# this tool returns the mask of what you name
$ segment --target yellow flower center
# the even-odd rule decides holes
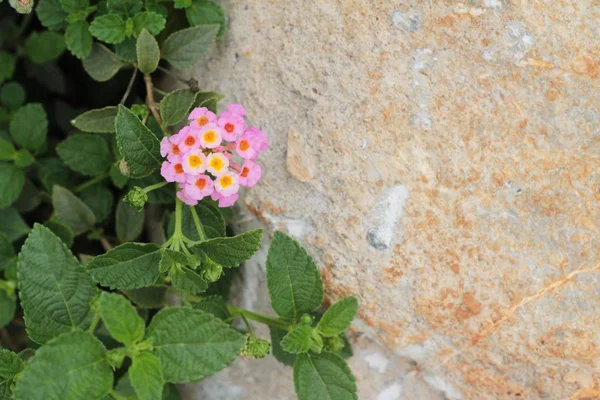
[[[212,130],[205,132],[203,136],[206,143],[211,143],[215,142],[217,137],[216,133]]]
[[[197,168],[201,166],[202,165],[202,161],[201,157],[196,155],[193,155],[188,158],[189,165],[193,168]]]
[[[231,176],[226,175],[220,178],[221,187],[226,188],[233,185],[233,180],[231,177]]]
[[[224,165],[223,161],[219,158],[212,158],[210,162],[210,165],[214,170],[219,171],[222,169]]]

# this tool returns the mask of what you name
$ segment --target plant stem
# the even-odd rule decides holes
[[[292,329],[293,325],[281,319],[277,318],[270,317],[265,315],[256,313],[231,305],[227,305],[228,311],[234,316],[238,316],[242,318],[247,318],[259,322],[263,323],[267,325],[283,329],[288,331]]]
[[[110,395],[116,400],[127,400],[128,398],[128,397],[121,395],[114,390],[111,390]]]
[[[136,76],[137,78],[138,66],[134,67],[134,70],[126,90],[120,102],[122,106],[126,101],[132,89]]]
[[[80,185],[75,187],[72,192],[80,192],[84,190],[89,187],[94,185],[109,177],[109,173],[105,173],[105,174],[95,177],[85,182]]]
[[[254,332],[252,327],[248,320],[245,316],[242,315],[241,317],[249,332],[252,336],[254,336]]]
[[[95,313],[94,316],[90,326],[88,330],[89,333],[93,334],[100,320],[100,316],[99,313]]]
[[[107,251],[107,252],[113,248],[113,247],[110,243],[106,238],[102,236],[99,239],[100,242],[105,251]]]
[[[153,85],[151,77],[149,74],[144,74],[144,79],[146,87],[147,96],[146,97],[146,101],[147,105],[158,124],[162,128],[163,123],[161,118],[154,98]]]
[[[199,240],[198,242],[206,241],[207,239],[205,232],[196,210],[194,206],[190,206],[191,213],[194,221],[195,226],[199,236]]]
[[[198,82],[197,80],[193,78],[187,79],[187,80],[179,76],[179,75],[168,69],[160,66],[158,66],[158,70],[159,70],[164,73],[185,84],[193,91],[195,92],[199,90],[198,86]]]
[[[175,217],[175,226],[173,236],[174,237],[182,236],[183,235],[182,230],[182,208],[183,204],[182,201],[178,198],[176,198]]]
[[[160,188],[163,187],[169,183],[169,182],[164,181],[145,187],[143,190],[146,194],[152,191]]]

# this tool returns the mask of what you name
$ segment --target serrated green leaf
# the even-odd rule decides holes
[[[85,328],[89,323],[87,319],[90,309],[90,303],[96,292],[95,286],[71,252],[59,238],[47,228],[39,224],[35,224],[20,252],[18,264],[18,275],[19,295],[24,312],[27,331],[31,339],[39,343],[43,343],[60,334],[78,327]]]
[[[162,395],[164,383],[164,378],[162,372],[160,360],[154,355],[148,352],[143,352],[134,356],[132,360],[132,365],[129,370],[129,376],[131,383],[137,395],[140,400],[162,400]]]
[[[0,162],[0,187],[3,189],[0,192],[0,209],[9,207],[19,196],[23,188],[25,181],[25,177],[23,171],[13,164]]]
[[[24,89],[19,83],[15,82],[9,82],[4,85],[0,90],[0,102],[7,106],[10,109],[15,109],[19,107],[24,103],[26,94]]]
[[[124,294],[139,308],[146,309],[161,308],[165,305],[166,301],[167,287],[163,285],[156,285],[143,288],[123,291]]]
[[[199,202],[195,207],[204,231],[206,237],[209,239],[221,237],[225,237],[225,222],[219,209],[207,199],[206,199]],[[197,231],[191,213],[189,205],[188,207],[183,207],[182,216],[182,233],[188,238],[193,241],[198,241],[200,238]],[[174,213],[169,220],[169,223],[167,231],[169,236],[173,235],[175,223]]]
[[[0,83],[4,82],[5,80],[9,79],[13,76],[16,65],[16,61],[17,61],[16,57],[12,54],[8,52],[4,51],[0,51]]]
[[[35,103],[30,103],[18,109],[13,116],[10,125],[10,132],[16,143],[22,147],[35,151],[40,150],[44,145],[48,130],[48,121],[46,113],[41,104]]]
[[[195,294],[206,291],[208,287],[208,283],[193,270],[181,264],[172,266],[169,272],[169,276],[173,285],[179,292],[189,294]]]
[[[25,52],[31,61],[38,63],[44,63],[58,58],[64,51],[66,47],[65,43],[65,39],[63,35],[52,31],[43,31],[41,32],[33,32],[27,39],[25,43]]]
[[[98,306],[98,311],[106,328],[107,328],[113,338],[128,347],[140,341],[144,337],[145,329],[145,325],[144,321],[138,314],[136,310],[126,298],[118,294],[105,292],[103,291],[99,297]]]
[[[92,43],[93,41],[91,33],[89,31],[89,24],[85,21],[76,21],[68,24],[65,33],[65,43],[70,52],[76,57],[81,60],[87,59],[92,51]]]
[[[221,296],[217,295],[212,295],[203,298],[199,303],[195,303],[192,308],[196,309],[201,310],[214,316],[222,320],[226,320],[231,317],[225,301]]]
[[[93,212],[85,203],[69,190],[61,186],[55,185],[52,191],[52,202],[56,217],[60,221],[70,228],[76,236],[92,229],[96,222],[96,218]]]
[[[30,228],[25,222],[19,214],[14,208],[6,208],[4,209],[0,209],[0,226],[2,227],[2,231],[8,238],[12,242],[17,240],[29,233]]]
[[[118,204],[115,216],[115,228],[117,236],[121,242],[126,242],[133,241],[139,237],[143,230],[145,215],[143,211],[139,212],[133,207],[121,200]]]
[[[233,237],[219,238],[212,239],[199,243],[193,247],[193,250],[199,250],[206,254],[210,259],[226,268],[231,268],[239,266],[243,262],[251,258],[260,247],[262,238],[262,229],[247,232]]]
[[[190,67],[197,63],[210,48],[213,44],[220,27],[219,25],[200,25],[188,28],[175,32],[168,37],[163,44],[162,49],[162,57],[168,61],[176,68],[182,69]]]
[[[115,45],[115,52],[118,58],[128,63],[133,63],[137,61],[136,46],[136,39],[133,37],[129,37],[119,44]]]
[[[96,218],[97,222],[102,222],[108,218],[111,215],[114,203],[114,197],[112,191],[101,185],[95,185],[85,189],[80,193],[80,197],[85,204],[92,210]]]
[[[126,38],[125,29],[125,22],[118,14],[107,14],[95,18],[90,26],[90,33],[96,38],[106,43],[115,44],[122,42]]]
[[[156,12],[146,11],[136,14],[133,18],[133,29],[136,36],[141,34],[142,30],[145,29],[154,36],[158,35],[165,27],[166,23],[166,18]]]
[[[317,328],[322,335],[326,337],[336,336],[341,333],[350,326],[358,310],[358,299],[352,296],[351,297],[347,297],[339,301],[329,308],[324,314],[317,326]]]
[[[301,325],[286,334],[281,341],[281,345],[282,349],[290,353],[296,354],[305,353],[312,347],[313,341],[312,335],[313,333],[313,328],[309,325]]]
[[[281,345],[281,341],[288,332],[282,329],[270,326],[269,325],[269,329],[271,338],[271,352],[274,357],[279,361],[285,365],[289,366],[293,366],[297,356],[288,352],[284,351]]]
[[[88,57],[83,60],[83,66],[87,73],[96,81],[103,82],[110,80],[125,64],[111,51],[103,45],[95,42]]]
[[[319,272],[313,260],[301,246],[292,238],[278,231],[275,234],[268,253],[267,262],[267,283],[273,308],[281,318],[296,318],[302,314],[313,311],[321,305],[323,298],[323,288]]]
[[[207,107],[211,112],[218,113],[218,102],[224,98],[223,94],[216,92],[198,92],[196,96],[196,106],[201,107]]]
[[[356,400],[358,399],[355,379],[350,369],[346,363],[341,357],[331,353],[323,353],[319,355],[303,354],[298,356],[294,365],[294,385],[299,400]]]
[[[53,157],[42,159],[38,162],[37,175],[42,184],[50,194],[54,185],[66,186],[71,182],[70,177],[70,171],[60,159]]]
[[[71,121],[72,125],[83,132],[94,133],[115,133],[115,120],[118,109],[116,106],[110,106],[100,109],[91,110],[81,114]]]
[[[192,2],[192,0],[174,0],[174,7],[177,9],[181,9],[186,8],[191,6]]]
[[[51,230],[54,234],[62,240],[69,249],[73,246],[74,235],[70,228],[64,224],[58,221],[54,220],[47,220],[44,224],[47,228]]]
[[[119,106],[119,110],[115,122],[117,141],[120,152],[127,164],[130,177],[142,177],[150,174],[160,165],[162,158],[160,155],[160,143],[158,139],[130,110],[123,106]]]
[[[160,58],[160,50],[156,40],[146,29],[142,29],[137,40],[136,45],[137,58],[138,62],[138,67],[142,73],[147,74],[153,73],[157,69]]]
[[[192,4],[186,9],[186,17],[191,26],[213,24],[219,24],[220,28],[216,38],[221,38],[224,36],[227,26],[227,21],[224,13],[221,7],[214,2],[209,0],[193,0]]]
[[[19,356],[15,353],[6,349],[0,348],[0,378],[8,379],[9,380],[13,378],[22,371],[24,366],[23,362]]]
[[[66,19],[68,15],[63,9],[59,0],[41,0],[36,8],[36,13],[42,25],[51,30],[59,30],[64,28],[67,26]]]
[[[15,155],[14,160],[15,165],[20,168],[25,168],[31,165],[35,162],[35,159],[28,150],[24,149],[20,149]]]
[[[16,154],[16,150],[13,144],[9,141],[4,139],[0,139],[0,160],[13,160]]]
[[[111,11],[119,14],[123,16],[127,16],[131,17],[135,15],[140,12],[143,6],[142,0],[107,0],[108,9]]]
[[[187,265],[188,260],[186,255],[178,251],[172,250],[167,248],[163,248],[161,254],[161,258],[159,264],[159,269],[161,273],[168,272],[172,268],[178,263],[180,264]]]
[[[75,399],[102,399],[111,391],[113,383],[113,373],[108,362],[106,350],[100,341],[90,334],[79,330],[66,333],[54,339],[36,351],[35,355],[31,359],[17,383],[14,394],[15,400],[52,400]]]
[[[147,330],[147,338],[151,339],[153,344],[153,352],[161,361],[164,377],[167,382],[180,383],[195,381],[214,374],[224,368],[235,359],[245,343],[245,337],[214,316],[199,310],[181,307],[165,308],[155,315]]]
[[[185,119],[194,103],[197,94],[188,89],[179,89],[168,94],[160,101],[160,112],[164,126],[170,126],[178,124]]]
[[[106,174],[109,170],[112,164],[112,158],[108,144],[101,136],[90,134],[76,134],[68,137],[56,146],[56,150],[61,160],[73,170],[83,175],[95,177]]]
[[[154,244],[132,243],[125,243],[110,250],[106,253],[95,258],[86,266],[92,278],[103,286],[121,289],[136,289],[154,284],[159,276],[160,247]]]
[[[84,11],[89,5],[89,0],[59,0],[60,4],[62,8],[65,12],[70,14],[72,13],[76,13],[79,11]]]
[[[2,289],[0,284],[0,328],[5,326],[9,324],[13,318],[16,311],[17,306],[16,301],[16,297],[13,291],[12,295],[6,291]]]

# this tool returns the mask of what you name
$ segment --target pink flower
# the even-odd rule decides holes
[[[197,130],[202,128],[209,123],[215,123],[217,120],[216,115],[205,107],[197,107],[189,114],[188,120],[192,120],[190,125],[192,128]]]
[[[259,180],[261,178],[262,172],[260,165],[251,160],[246,160],[242,166],[239,176],[239,182],[241,186],[251,187],[255,185]]]
[[[238,155],[245,159],[254,159],[258,156],[259,152],[257,147],[255,147],[255,143],[250,140],[246,134],[243,134],[240,138],[236,144],[236,151]]]
[[[200,149],[199,149],[189,151],[183,158],[182,165],[184,171],[189,174],[197,175],[202,173],[206,171],[207,164],[205,156]]]
[[[214,190],[214,183],[208,175],[200,175],[198,176],[188,177],[184,190],[187,197],[197,200],[200,200],[212,194]]]
[[[239,179],[238,175],[231,172],[226,172],[217,178],[214,183],[215,189],[218,192],[224,197],[227,197],[234,194],[238,192],[239,188]]]
[[[176,193],[176,194],[178,198],[186,204],[190,206],[194,206],[198,204],[198,201],[192,198],[188,197],[187,193],[183,190],[181,190]]]
[[[191,128],[188,126],[186,126],[178,133],[179,141],[178,145],[182,152],[186,152],[190,150],[198,149],[201,143],[195,135]]]
[[[207,167],[206,165],[206,170],[212,174],[217,177],[223,174],[228,171],[229,163],[229,159],[222,153],[212,153],[207,157],[206,161]]]
[[[244,132],[245,122],[243,116],[229,112],[223,112],[220,117],[218,121],[218,125],[223,129],[223,138],[227,141],[234,142]]]
[[[172,162],[166,161],[163,162],[161,168],[161,174],[167,182],[185,182],[185,175],[182,163],[178,159],[176,162]]]
[[[217,147],[221,144],[223,132],[221,128],[218,125],[210,123],[203,127],[198,134],[198,139],[201,145],[205,148],[213,149]]]
[[[241,116],[245,116],[247,113],[244,107],[240,104],[230,104],[229,103],[227,112]]]
[[[217,191],[213,192],[211,196],[212,200],[217,201],[218,201],[218,206],[222,208],[229,207],[233,205],[238,199],[240,195],[236,193],[232,195],[228,196],[223,196],[217,192],[215,192]]]
[[[174,135],[170,137],[163,137],[160,144],[160,152],[162,157],[167,157],[168,160],[172,162],[182,154],[182,153],[178,145],[180,137],[178,135]]]
[[[250,127],[246,130],[245,134],[252,143],[253,147],[260,151],[265,151],[268,149],[269,141],[267,136],[265,132],[255,127]]]

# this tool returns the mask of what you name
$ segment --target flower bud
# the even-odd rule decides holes
[[[147,193],[141,188],[136,186],[134,186],[123,199],[127,203],[138,210],[138,212],[142,211],[148,199]]]
[[[149,114],[149,110],[147,106],[144,104],[135,104],[131,106],[131,110],[139,119],[143,121]]]
[[[203,265],[201,273],[202,278],[208,282],[216,282],[221,276],[223,272],[223,268],[222,265],[218,264],[211,260],[207,257],[207,262]]]
[[[269,354],[271,344],[266,340],[257,337],[252,335],[248,335],[246,341],[246,343],[240,354],[245,357],[252,358],[263,358]]]
[[[334,353],[338,353],[345,347],[345,343],[344,339],[340,336],[335,336],[331,337],[327,337],[323,339],[324,341],[323,345],[324,349],[324,350],[329,351]]]
[[[301,317],[300,322],[301,324],[308,325],[312,325],[313,319],[313,317],[308,314],[303,314]]]

